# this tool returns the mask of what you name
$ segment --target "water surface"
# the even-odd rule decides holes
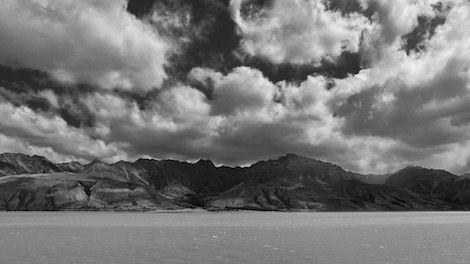
[[[335,264],[346,263],[409,263],[470,263],[470,212],[414,212],[360,213],[281,213],[277,212],[169,213],[111,213],[89,212],[0,212],[0,263],[42,263],[46,264],[83,263],[143,264],[152,263],[327,263]]]

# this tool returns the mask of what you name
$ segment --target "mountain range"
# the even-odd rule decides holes
[[[260,161],[248,167],[236,167],[216,166],[209,160],[203,160],[193,163],[169,160],[140,159],[134,162],[120,161],[111,165],[96,159],[86,165],[75,162],[56,164],[43,157],[12,153],[0,154],[0,210],[98,210],[131,211],[173,210],[189,208],[201,208],[212,211],[227,210],[307,211],[378,211],[431,210],[468,210],[470,206],[470,180],[466,175],[458,176],[446,171],[429,169],[418,167],[408,167],[394,173],[385,175],[364,175],[347,171],[336,165],[292,154],[288,154],[275,160]]]

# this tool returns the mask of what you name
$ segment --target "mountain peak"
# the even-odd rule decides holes
[[[293,153],[288,153],[284,156],[282,156],[278,158],[278,161],[293,161],[297,160],[302,157],[300,156],[299,156]]]
[[[201,159],[195,163],[198,165],[208,166],[211,167],[215,167],[215,166],[211,160],[207,159]]]
[[[88,165],[92,165],[100,163],[105,163],[103,162],[99,159],[100,158],[95,157]]]
[[[298,158],[301,157],[296,154],[292,153],[287,153],[285,156],[285,158],[294,159],[294,158]]]
[[[280,157],[276,160],[275,161],[282,163],[290,164],[294,164],[305,163],[305,162],[315,164],[319,163],[323,163],[323,162],[313,159],[308,158],[292,153],[288,153],[285,155]]]

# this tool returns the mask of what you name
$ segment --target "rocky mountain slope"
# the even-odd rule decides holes
[[[358,174],[354,175],[360,180],[365,183],[372,184],[385,184],[386,180],[392,175],[390,174]]]
[[[63,170],[55,164],[51,162],[45,158],[40,156],[31,156],[23,154],[11,153],[4,153],[0,155],[0,176],[22,174],[48,173],[59,172]]]
[[[131,211],[142,211],[164,209],[179,209],[180,207],[151,188],[144,185],[119,181],[107,178],[96,178],[92,176],[84,174],[58,173],[50,174],[34,174],[14,176],[8,176],[0,178],[0,210],[108,210]]]
[[[470,203],[470,179],[463,177],[454,175],[446,171],[440,170],[435,170],[418,167],[408,167],[401,170],[392,175],[386,182],[387,185],[390,185],[402,187],[419,194],[448,203],[460,205],[465,205]]]
[[[210,210],[275,210],[346,211],[409,210],[467,210],[470,206],[470,180],[444,171],[432,170],[416,167],[406,168],[390,176],[385,175],[379,179],[372,179],[373,175],[362,175],[344,170],[336,165],[290,154],[274,160],[262,161],[246,168],[216,167],[210,160],[201,160],[195,163],[165,160],[140,159],[134,162],[121,161],[113,164],[109,164],[96,160],[84,165],[77,162],[54,164],[43,157],[9,153],[0,154],[0,210],[121,210],[132,211],[189,208],[201,207]],[[384,184],[372,184],[376,182],[382,182],[388,177]]]
[[[287,156],[265,162],[260,162],[245,170],[247,180],[225,192],[210,201],[206,207],[213,210],[234,209],[272,210],[324,210],[328,211],[385,210],[416,210],[451,209],[455,207],[440,200],[433,199],[397,186],[369,184],[362,182],[355,173],[348,172],[335,165],[297,156],[289,153]]]

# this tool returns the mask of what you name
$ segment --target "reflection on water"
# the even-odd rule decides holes
[[[277,213],[273,212],[173,213],[107,213],[85,212],[1,212],[0,217],[0,263],[123,263],[291,263],[427,263],[470,263],[470,213],[459,212],[353,213]]]

